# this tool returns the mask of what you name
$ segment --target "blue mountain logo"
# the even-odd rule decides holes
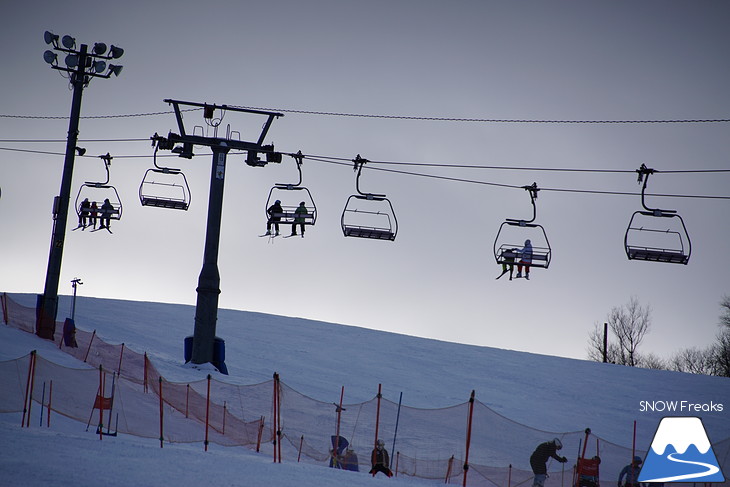
[[[665,417],[660,422],[638,478],[638,482],[725,482],[724,478],[701,419],[697,417]]]

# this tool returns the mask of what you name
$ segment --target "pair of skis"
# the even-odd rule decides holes
[[[268,234],[259,235],[259,237],[268,237],[271,239],[282,235],[279,234],[272,234],[268,233]],[[305,236],[302,234],[291,234],[289,235],[285,235],[281,237],[286,238],[288,238],[300,236],[303,237]]]
[[[98,228],[94,228],[89,232],[96,232],[100,230],[105,229],[111,234],[114,233],[106,226],[99,226]],[[74,231],[80,229],[85,230],[89,225],[83,226],[85,225],[80,225],[78,226],[71,231]]]

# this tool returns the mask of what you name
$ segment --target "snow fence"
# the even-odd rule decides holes
[[[130,434],[164,443],[201,443],[207,451],[210,445],[241,446],[272,455],[275,461],[301,462],[369,471],[370,455],[376,436],[385,439],[394,473],[455,485],[512,487],[531,485],[533,476],[529,464],[529,454],[538,443],[557,437],[561,439],[567,456],[574,459],[585,446],[586,457],[601,455],[600,476],[611,485],[632,456],[632,450],[581,432],[546,432],[512,421],[489,408],[473,396],[463,403],[442,409],[413,408],[390,401],[379,394],[367,402],[341,405],[315,400],[287,386],[275,373],[269,381],[252,385],[233,385],[212,378],[190,383],[166,382],[145,354],[104,342],[92,332],[76,329],[76,347],[65,347],[62,340],[63,323],[57,323],[54,341],[63,350],[77,358],[82,369],[56,365],[33,352],[24,357],[0,363],[0,413],[22,413],[22,425],[30,427],[32,415],[46,427],[52,427],[52,412],[76,420],[93,435]],[[34,333],[36,310],[20,305],[4,294],[1,299],[5,325]],[[573,466],[550,461],[546,487],[573,486]],[[730,472],[730,438],[712,445],[723,472]],[[333,457],[333,445],[339,435],[348,445]],[[526,452],[516,457],[509,452]],[[635,452],[644,458],[645,451]]]

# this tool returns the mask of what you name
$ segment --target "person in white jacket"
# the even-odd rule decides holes
[[[522,278],[522,269],[524,265],[525,271],[525,278],[529,280],[530,265],[532,261],[533,254],[533,250],[530,239],[527,239],[524,246],[520,252],[521,258],[517,265],[518,269],[517,278]]]

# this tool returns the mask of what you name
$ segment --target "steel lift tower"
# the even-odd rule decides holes
[[[281,162],[281,155],[274,152],[273,144],[264,146],[264,140],[274,119],[284,115],[280,113],[247,109],[222,105],[212,105],[167,99],[163,101],[173,106],[178,126],[179,134],[170,132],[166,138],[156,134],[151,138],[158,143],[158,149],[167,149],[177,153],[180,157],[193,158],[193,145],[200,145],[210,147],[213,153],[203,265],[198,279],[196,311],[191,360],[195,364],[211,363],[225,373],[214,361],[214,353],[220,281],[218,262],[226,160],[228,152],[232,149],[247,152],[246,164],[260,168],[270,162]],[[226,112],[240,112],[267,117],[260,134],[255,143],[232,138],[232,134],[229,129],[224,137],[218,137],[217,128]],[[192,107],[184,110],[202,109],[207,123],[215,129],[213,137],[191,134],[185,130],[181,107]],[[221,119],[213,119],[217,109],[221,114]],[[263,161],[258,157],[258,153],[265,153],[267,157]]]

